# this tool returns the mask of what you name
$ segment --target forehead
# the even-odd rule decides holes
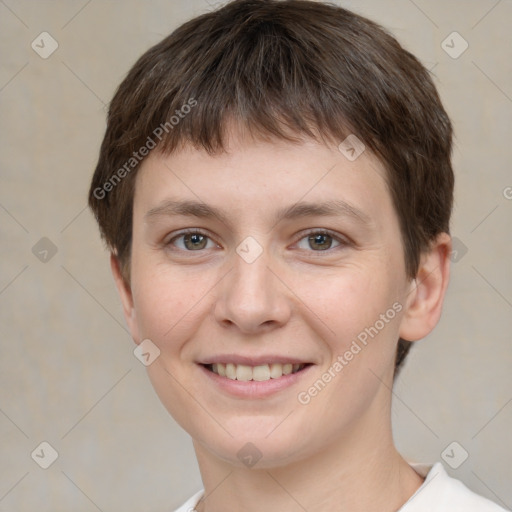
[[[160,214],[172,214],[195,213],[199,216],[209,216],[225,222],[252,217],[264,218],[270,223],[282,218],[321,215],[338,213],[366,223],[378,222],[394,213],[386,181],[386,173],[382,163],[367,149],[357,159],[351,160],[336,146],[328,146],[309,139],[297,144],[286,141],[266,141],[230,136],[226,152],[211,155],[188,144],[168,156],[154,150],[143,163],[136,177],[134,212],[147,218]]]

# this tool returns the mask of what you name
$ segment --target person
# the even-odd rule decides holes
[[[111,253],[111,266],[129,329],[158,396],[171,415],[192,438],[204,486],[178,512],[337,510],[391,512],[504,510],[449,476],[440,462],[430,465],[406,461],[394,446],[391,427],[391,394],[393,383],[413,342],[426,337],[438,323],[449,279],[451,246],[450,227],[454,182],[451,160],[452,126],[427,69],[380,26],[338,5],[305,0],[236,0],[183,24],[139,59],[122,82],[110,105],[107,126],[89,193],[89,203]]]

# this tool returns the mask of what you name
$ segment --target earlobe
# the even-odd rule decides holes
[[[139,343],[138,328],[133,299],[131,288],[122,275],[120,262],[115,254],[111,252],[110,259],[111,269],[122,304],[124,316],[131,333],[132,337],[136,343]]]
[[[416,341],[423,338],[430,333],[437,324],[441,315],[443,303],[449,280],[451,247],[451,237],[446,233],[441,233],[432,244],[429,252],[421,255],[420,265],[415,279],[411,284],[411,288],[405,300],[407,305],[400,327],[400,338],[410,341]]]

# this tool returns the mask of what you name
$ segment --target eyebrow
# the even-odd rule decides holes
[[[342,200],[329,200],[321,203],[303,202],[299,202],[278,210],[274,216],[274,221],[277,225],[278,221],[313,216],[329,216],[348,217],[353,219],[363,225],[370,225],[372,221],[371,217],[367,214],[354,206]],[[146,220],[159,216],[191,216],[199,218],[215,218],[224,224],[229,225],[228,215],[219,209],[202,202],[193,200],[177,201],[170,199],[151,209],[145,215]]]

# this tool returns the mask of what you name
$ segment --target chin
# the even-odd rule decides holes
[[[225,423],[231,436],[224,431],[219,438],[219,428],[214,431],[210,428],[206,429],[196,425],[196,432],[189,430],[193,438],[197,440],[206,451],[230,465],[237,467],[246,467],[250,469],[268,469],[282,467],[295,463],[314,454],[317,445],[299,429],[295,429],[291,419],[293,412],[288,419],[282,420],[287,416],[273,417],[243,418],[239,417]]]
[[[214,445],[204,444],[203,447],[213,455],[230,465],[240,468],[246,468],[252,470],[259,470],[283,467],[298,461],[307,456],[306,452],[301,454],[301,447],[297,446],[297,442],[293,442],[293,437],[288,437],[288,442],[283,442],[283,440],[277,438],[271,441],[267,439],[252,440],[230,439],[228,442]]]

